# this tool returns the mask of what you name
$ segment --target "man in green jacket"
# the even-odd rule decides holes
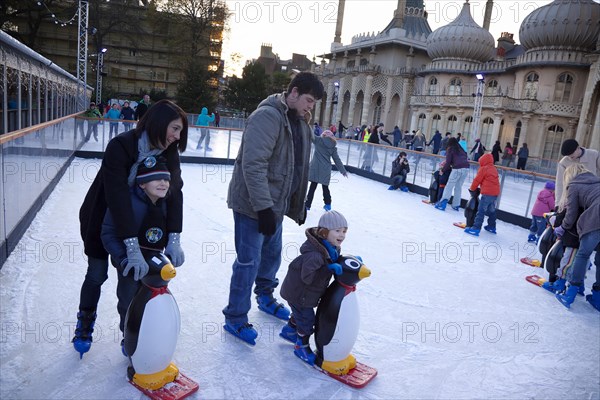
[[[315,102],[323,97],[324,88],[316,75],[308,72],[301,72],[291,81],[286,92],[272,95],[262,101],[248,119],[230,183],[227,202],[234,215],[235,245],[237,257],[233,265],[228,305],[223,310],[225,317],[225,330],[251,344],[255,344],[257,332],[248,321],[248,312],[251,307],[251,295],[253,283],[259,309],[284,320],[289,318],[290,310],[273,298],[273,292],[278,284],[276,274],[281,263],[283,217],[287,216],[302,226],[306,217],[304,202],[308,184],[308,171],[312,131],[308,124]]]

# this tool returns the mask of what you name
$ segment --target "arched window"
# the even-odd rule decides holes
[[[471,116],[467,116],[464,120],[464,127],[462,132],[465,137],[469,137],[471,133],[473,130],[473,117]]]
[[[432,123],[431,132],[434,132],[439,129],[439,128],[441,117],[439,114],[435,114],[432,118]],[[423,133],[427,136],[429,136],[430,132],[424,132],[423,130]]]
[[[428,96],[429,95],[437,95],[438,93],[438,82],[437,78],[433,77],[429,80]]]
[[[490,143],[493,131],[494,120],[492,118],[488,117],[483,120],[483,122],[481,130],[481,134],[479,135],[481,143],[487,148],[491,149],[491,145]]]
[[[530,72],[526,77],[525,81],[524,94],[523,98],[530,99],[536,99],[537,95],[539,80],[539,75],[534,72]]]
[[[446,129],[447,132],[456,133],[457,129],[458,129],[457,118],[455,115],[450,115],[448,118],[447,131]],[[442,132],[442,134],[445,134],[445,132]]]
[[[423,133],[426,125],[426,114],[423,113],[419,115],[418,120],[417,129],[420,129]]]
[[[522,126],[522,122],[520,121],[518,121],[516,125],[516,127],[514,135],[513,143],[512,143],[514,147],[518,146],[521,132]]]
[[[560,148],[564,138],[564,129],[560,125],[554,124],[549,127],[545,136],[545,140],[542,158],[546,159],[555,160],[560,160]]]
[[[572,75],[568,73],[563,73],[558,76],[555,86],[554,101],[561,102],[569,102],[570,100],[573,83],[573,79],[574,79]]]
[[[448,95],[452,96],[455,95],[461,95],[462,93],[462,81],[458,78],[454,78],[450,81],[448,89]]]
[[[372,124],[376,124],[380,122],[381,122],[382,104],[382,97],[380,94],[376,94],[375,106],[374,108]]]
[[[487,83],[486,88],[485,95],[488,96],[493,96],[497,95],[498,87],[498,81],[496,80],[492,80]]]

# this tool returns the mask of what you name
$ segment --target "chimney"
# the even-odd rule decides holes
[[[488,31],[489,31],[491,22],[491,18],[493,9],[493,0],[487,0],[486,4],[484,17],[483,28]]]
[[[343,22],[344,12],[345,0],[338,0],[338,10],[336,23],[336,27],[334,40],[333,44],[341,45],[341,37]]]

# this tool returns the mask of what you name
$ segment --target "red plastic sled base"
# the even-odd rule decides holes
[[[344,375],[336,375],[323,370],[320,371],[334,379],[354,388],[362,388],[366,386],[377,374],[377,370],[364,364],[357,362],[356,367],[350,370],[348,374]]]
[[[546,281],[546,279],[538,275],[530,275],[532,276],[527,276],[525,279],[529,282],[537,286],[542,286]]]
[[[151,399],[156,400],[177,400],[182,399],[198,391],[199,387],[198,383],[181,373],[179,373],[178,377],[172,382],[157,390],[151,390],[145,389],[137,385],[132,381],[129,382]]]
[[[527,257],[519,259],[521,262],[527,265],[535,267],[541,267],[541,263],[540,260],[532,259]]]
[[[453,225],[462,229],[466,228],[466,223],[462,222],[454,222]]]

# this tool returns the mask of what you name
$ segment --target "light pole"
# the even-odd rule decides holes
[[[475,97],[474,111],[473,120],[473,129],[471,130],[474,135],[475,139],[479,136],[479,129],[481,117],[483,101],[484,85],[484,74],[475,74],[478,81],[476,94],[472,95]],[[470,146],[472,144],[470,141],[471,133],[469,133],[469,137],[466,139]]]
[[[102,70],[103,66],[103,62],[104,52],[105,54],[107,50],[106,48],[102,48],[98,54],[97,67],[97,71],[96,94],[96,103],[98,106],[101,102],[102,82],[103,73]]]
[[[336,125],[337,123],[337,109],[338,105],[339,89],[340,84],[337,80],[334,83],[334,92],[332,101],[333,107],[333,114],[331,118],[330,117],[331,123],[331,125]]]
[[[87,0],[80,0],[78,4],[78,20],[79,24],[78,29],[78,45],[77,68],[77,77],[78,81],[77,92],[77,105],[78,111],[82,111],[86,109],[86,82],[87,68],[88,22],[88,14],[89,6]]]

